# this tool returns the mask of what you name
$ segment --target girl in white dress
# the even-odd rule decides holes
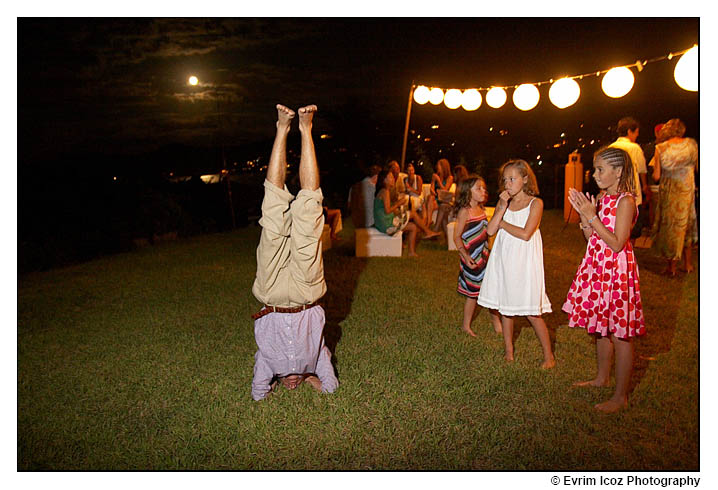
[[[510,362],[514,360],[513,329],[515,316],[525,316],[532,326],[542,347],[544,360],[540,367],[547,369],[555,367],[555,359],[552,351],[547,327],[541,315],[553,311],[545,291],[542,242],[539,226],[543,210],[543,201],[535,196],[539,193],[536,178],[526,161],[518,159],[506,162],[500,169],[502,191],[487,230],[490,235],[497,234],[487,265],[481,289],[477,301],[480,305],[500,312],[505,346],[505,359]]]

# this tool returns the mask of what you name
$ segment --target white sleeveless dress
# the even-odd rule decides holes
[[[540,231],[538,227],[529,240],[525,241],[510,234],[503,229],[499,230],[490,253],[477,303],[482,306],[497,310],[504,316],[537,316],[552,311],[545,289],[542,242]],[[517,211],[506,210],[503,218],[506,222],[524,228],[529,216],[532,200],[526,207]]]

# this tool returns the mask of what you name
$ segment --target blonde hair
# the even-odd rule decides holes
[[[505,189],[503,180],[503,176],[506,169],[511,167],[516,169],[522,177],[528,177],[526,182],[523,187],[523,192],[530,196],[535,196],[539,195],[539,191],[537,181],[535,175],[526,161],[521,159],[513,159],[504,163],[499,170],[499,185],[500,189],[499,192],[501,192]]]
[[[447,179],[451,174],[450,164],[448,160],[443,158],[437,161],[436,173],[440,175],[443,179]]]
[[[594,163],[599,159],[603,160],[608,165],[615,168],[622,168],[622,173],[619,179],[618,188],[618,192],[626,192],[635,193],[635,182],[632,162],[628,153],[620,148],[612,147],[602,147],[594,153]]]
[[[680,119],[674,118],[666,122],[662,127],[659,132],[660,139],[664,141],[671,138],[676,137],[683,137],[685,133],[686,129],[685,125]]]

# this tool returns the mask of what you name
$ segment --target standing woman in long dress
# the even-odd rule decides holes
[[[651,165],[653,165],[653,179],[659,182],[659,202],[652,232],[654,249],[669,261],[665,273],[675,277],[677,264],[682,258],[685,271],[689,273],[693,271],[691,260],[691,248],[698,240],[695,200],[695,173],[698,168],[698,147],[695,140],[683,136],[686,129],[684,123],[678,119],[671,119],[661,127],[659,135],[663,142],[657,145]]]

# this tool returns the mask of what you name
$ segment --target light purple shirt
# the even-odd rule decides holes
[[[255,357],[254,376],[252,384],[252,396],[254,400],[262,400],[270,390],[270,382],[274,376],[282,377],[295,374],[315,373],[322,384],[322,391],[332,393],[339,386],[331,361],[331,353],[324,343],[322,334],[326,316],[321,306],[316,306],[307,310],[295,313],[269,313],[255,321],[255,337],[258,347]]]

